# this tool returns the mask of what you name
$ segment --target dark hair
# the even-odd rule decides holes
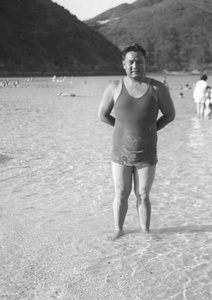
[[[127,53],[131,51],[138,52],[140,51],[145,59],[146,57],[146,52],[145,50],[142,46],[137,43],[133,43],[128,45],[122,50],[122,59],[124,60]]]
[[[206,81],[208,79],[207,75],[203,74],[200,79]]]

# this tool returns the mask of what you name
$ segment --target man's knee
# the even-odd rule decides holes
[[[131,192],[131,190],[121,186],[117,186],[116,189],[115,193],[116,195],[116,199],[119,201],[124,201],[128,200],[129,196]]]
[[[135,188],[135,190],[134,190],[136,198],[141,201],[149,201],[149,195],[150,191],[148,190],[143,189],[145,190],[139,190]]]

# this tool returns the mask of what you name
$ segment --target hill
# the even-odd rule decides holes
[[[0,76],[42,75],[66,75],[71,74],[76,75],[87,74],[118,74],[122,69],[120,59],[120,50],[100,34],[96,32],[79,20],[65,9],[49,0],[0,0],[0,18],[1,22],[0,31]]]
[[[127,44],[133,41],[141,43],[147,51],[148,66],[150,71],[160,71],[165,69],[171,71],[186,71],[212,69],[212,4],[211,0],[138,0],[130,4],[123,4],[109,10],[99,15],[92,19],[85,21],[89,26],[103,35],[115,45],[121,49]]]

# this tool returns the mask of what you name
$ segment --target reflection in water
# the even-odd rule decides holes
[[[206,154],[206,152],[207,148],[211,149],[211,142],[212,126],[212,122],[209,120],[202,119],[197,117],[193,117],[191,120],[190,132],[188,138],[188,146],[195,149],[199,151],[204,151],[202,152]]]

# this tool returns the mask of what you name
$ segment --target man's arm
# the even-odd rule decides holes
[[[106,123],[109,125],[114,126],[115,122],[115,118],[112,116],[110,114],[113,108],[114,104],[114,95],[117,84],[117,82],[111,82],[105,90],[101,101],[100,104],[98,112],[98,117],[101,121]]]
[[[161,130],[163,128],[168,124],[174,120],[175,116],[175,110],[173,102],[168,89],[161,83],[159,83],[157,87],[158,102],[159,108],[162,114],[162,115],[157,121],[157,131]]]

